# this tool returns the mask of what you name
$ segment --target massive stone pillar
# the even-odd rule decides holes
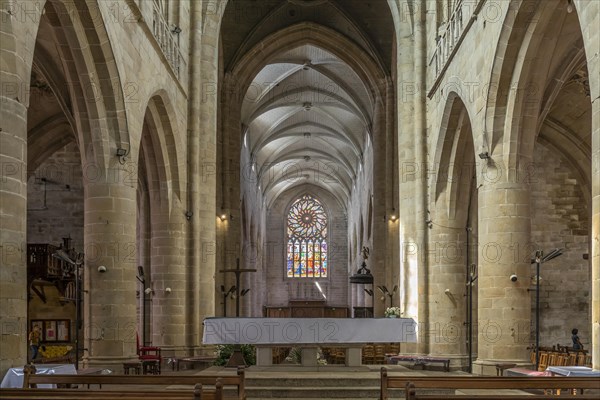
[[[196,1],[190,3],[190,74],[188,120],[188,210],[192,212],[188,232],[188,246],[187,289],[190,294],[186,300],[186,343],[189,351],[194,353],[201,344],[203,317],[215,315],[215,295],[216,215],[215,199],[216,177],[216,139],[218,100],[217,96],[218,68],[218,42],[220,19],[225,2],[215,2],[216,10],[208,6],[204,15],[202,2]]]
[[[464,322],[466,313],[465,300],[466,258],[466,230],[463,222],[440,215],[448,213],[441,213],[435,216],[436,224],[431,231],[429,246],[429,255],[430,267],[428,300],[430,304],[435,305],[430,308],[429,320],[427,329],[430,354],[451,359],[451,365],[461,367],[467,364]]]
[[[152,341],[153,345],[162,347],[163,355],[173,354],[180,351],[184,352],[186,317],[185,307],[186,285],[185,240],[186,224],[184,212],[179,209],[170,214],[166,212],[154,215],[152,219],[152,237],[151,241],[152,261],[152,278],[154,293],[152,297]]]
[[[2,328],[0,344],[0,375],[4,375],[7,369],[13,366],[21,365],[27,361],[27,287],[26,250],[27,166],[27,108],[14,96],[10,96],[8,84],[0,96],[0,166],[1,170],[0,187],[0,304]]]
[[[530,335],[531,304],[529,291],[531,254],[530,235],[531,228],[530,215],[530,201],[529,186],[520,175],[509,177],[505,170],[492,168],[494,162],[490,161],[484,170],[478,197],[479,207],[479,245],[478,294],[478,357],[473,369],[474,373],[490,375],[495,373],[495,364],[499,362],[529,363],[528,350]],[[515,273],[519,279],[514,282],[509,278]]]
[[[136,189],[133,181],[129,177],[138,175],[126,172],[127,166],[120,166],[115,158],[113,162],[117,165],[104,170],[86,167],[84,235],[85,257],[85,273],[84,314],[85,328],[84,334],[85,346],[88,350],[84,355],[84,362],[88,365],[103,366],[120,365],[123,361],[136,356],[136,291],[137,287],[136,244]],[[106,272],[100,272],[98,266],[105,266]]]
[[[592,179],[591,184],[592,188],[591,233],[591,265],[592,295],[591,336],[590,340],[592,344],[591,352],[593,368],[600,369],[600,178],[600,127],[600,60],[598,56],[598,49],[600,45],[600,35],[597,28],[600,18],[600,2],[576,0],[575,5],[581,25],[586,54],[592,105],[591,156],[592,160],[591,173]]]

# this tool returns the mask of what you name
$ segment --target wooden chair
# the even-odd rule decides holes
[[[549,354],[546,352],[540,352],[539,356],[539,360],[538,371],[544,371],[547,369],[548,365],[548,360]]]
[[[398,343],[391,343],[386,345],[386,351],[385,349],[386,354],[389,354],[398,355],[400,351],[400,344]]]
[[[385,360],[385,346],[383,345],[375,345],[374,348],[374,363],[377,364],[384,364]]]
[[[559,366],[567,366],[568,364],[569,358],[567,354],[559,354],[557,358],[557,361],[556,365]]]
[[[161,372],[162,357],[161,356],[161,348],[153,346],[139,346],[139,337],[136,336],[137,352],[138,357],[141,363],[144,364],[144,362],[153,361],[157,361],[157,369],[158,367],[157,373],[160,374]],[[151,365],[148,362],[147,365]]]
[[[335,364],[345,364],[346,360],[346,353],[344,348],[335,348],[334,359]]]
[[[362,363],[365,364],[373,364],[374,362],[374,349],[373,345],[364,345],[362,348]]]
[[[581,366],[585,366],[586,360],[586,354],[582,352],[578,352],[577,355],[577,364],[575,365]]]
[[[575,353],[570,353],[568,356],[568,361],[567,366],[576,366],[577,364],[577,354]]]
[[[558,357],[558,353],[554,352],[550,352],[548,356],[548,359],[547,366],[554,366],[558,365],[557,363]]]

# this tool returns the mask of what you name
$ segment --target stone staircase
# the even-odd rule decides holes
[[[368,371],[358,373],[338,372],[324,368],[320,371],[308,372],[283,368],[280,372],[256,373],[248,372],[246,382],[246,391],[248,400],[275,399],[285,399],[289,400],[300,399],[379,399],[379,371]],[[403,397],[403,390],[393,394],[395,398]]]

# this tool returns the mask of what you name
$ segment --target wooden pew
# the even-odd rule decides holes
[[[461,399],[490,400],[533,400],[541,398],[555,398],[555,396],[539,395],[508,395],[504,394],[500,395],[421,395],[417,394],[405,400],[432,400]],[[598,399],[597,395],[579,395],[574,398],[577,399]],[[560,396],[557,398],[565,398]]]
[[[132,390],[128,391],[120,390],[100,390],[66,389],[42,389],[32,388],[10,389],[0,389],[0,398],[3,400],[19,400],[23,399],[34,400],[46,399],[51,400],[89,399],[96,400],[104,400],[108,398],[117,398],[120,400],[157,400],[161,399],[170,400],[223,400],[223,386],[219,377],[214,388],[203,388],[201,384],[196,384],[193,390]]]
[[[409,399],[408,395],[415,395],[416,388],[445,389],[563,389],[569,388],[584,389],[600,389],[600,384],[596,378],[585,377],[497,377],[475,376],[437,376],[433,377],[395,376],[388,376],[388,370],[383,366],[380,373],[381,379],[380,400],[386,400],[389,398],[388,389],[394,388],[407,390],[406,399]],[[448,395],[444,395],[437,398],[452,398]],[[407,386],[411,383],[411,389],[410,394]],[[426,398],[421,395],[417,398]]]
[[[23,388],[35,388],[37,384],[78,385],[105,385],[161,385],[165,386],[174,385],[188,385],[193,386],[197,384],[208,385],[214,386],[218,379],[223,386],[236,386],[238,394],[237,400],[246,400],[245,385],[245,371],[243,367],[238,367],[236,375],[220,375],[216,374],[206,375],[169,376],[163,375],[61,375],[57,374],[53,375],[37,375],[28,372],[29,368],[24,369],[25,373],[23,381]]]

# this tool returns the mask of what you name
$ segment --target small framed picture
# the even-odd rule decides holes
[[[56,330],[56,340],[59,341],[63,341],[65,342],[70,341],[70,320],[59,320],[57,321]]]
[[[44,332],[45,340],[46,342],[50,342],[57,341],[57,321],[55,320],[45,320],[44,323]]]

